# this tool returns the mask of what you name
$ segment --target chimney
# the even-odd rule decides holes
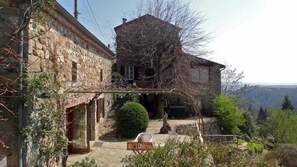
[[[122,18],[122,23],[125,24],[127,20],[127,18]]]

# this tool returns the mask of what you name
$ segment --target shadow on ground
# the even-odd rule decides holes
[[[103,141],[112,142],[124,142],[129,141],[134,139],[127,139],[122,137],[118,135],[116,130],[114,130],[116,129],[112,130],[106,133],[102,134],[99,138],[99,140]]]

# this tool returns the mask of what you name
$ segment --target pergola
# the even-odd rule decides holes
[[[204,124],[203,117],[200,111],[200,109],[199,102],[191,95],[190,94],[176,88],[107,88],[103,89],[101,88],[91,87],[89,88],[73,88],[67,91],[69,93],[95,93],[99,94],[106,93],[115,93],[124,94],[133,93],[152,94],[174,94],[184,98],[191,104],[193,105],[193,108],[196,114],[198,125],[197,129],[198,133],[203,134],[204,130]]]

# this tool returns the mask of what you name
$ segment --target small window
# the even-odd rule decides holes
[[[209,68],[205,67],[201,67],[197,68],[191,68],[190,70],[191,74],[191,78],[192,82],[196,83],[200,82],[201,83],[205,83],[210,81],[210,75],[209,75],[210,73]]]
[[[77,63],[76,62],[72,62],[72,67],[71,71],[72,75],[72,82],[77,82]]]
[[[103,69],[100,69],[100,75],[99,73],[100,77],[99,79],[101,83],[103,80]]]
[[[203,82],[204,83],[209,81],[209,68],[200,68],[200,82]]]
[[[105,116],[105,112],[104,108],[105,110],[104,102],[105,102],[104,98],[101,98],[97,100],[97,105],[96,118],[96,122],[99,123],[100,121],[101,116],[103,119]]]
[[[134,66],[125,66],[125,78],[128,80],[134,80]]]

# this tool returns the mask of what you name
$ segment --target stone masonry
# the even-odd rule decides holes
[[[72,146],[78,149],[89,150],[89,141],[98,138],[100,124],[111,108],[112,100],[112,95],[106,94],[98,95],[94,93],[88,93],[84,94],[78,93],[66,93],[72,88],[80,88],[78,89],[90,88],[103,89],[109,85],[111,81],[111,69],[114,53],[85,28],[63,8],[58,3],[55,10],[45,11],[47,15],[44,26],[33,20],[31,20],[28,28],[24,30],[24,57],[28,59],[28,64],[24,67],[29,75],[39,74],[43,72],[49,72],[57,69],[59,72],[55,79],[61,83],[62,87],[59,93],[66,94],[65,109],[67,111],[73,108],[73,119],[69,122],[74,122],[70,138],[80,141]],[[11,7],[1,7],[0,12],[4,19],[12,25],[17,25],[18,15],[19,10],[17,6]],[[7,166],[16,166],[17,158],[15,150],[10,150],[9,154],[3,155],[0,152],[0,157],[7,156]],[[0,45],[5,39],[9,39],[8,31],[2,21],[0,23]],[[10,5],[8,2],[3,5]],[[16,138],[10,139],[16,141]]]

